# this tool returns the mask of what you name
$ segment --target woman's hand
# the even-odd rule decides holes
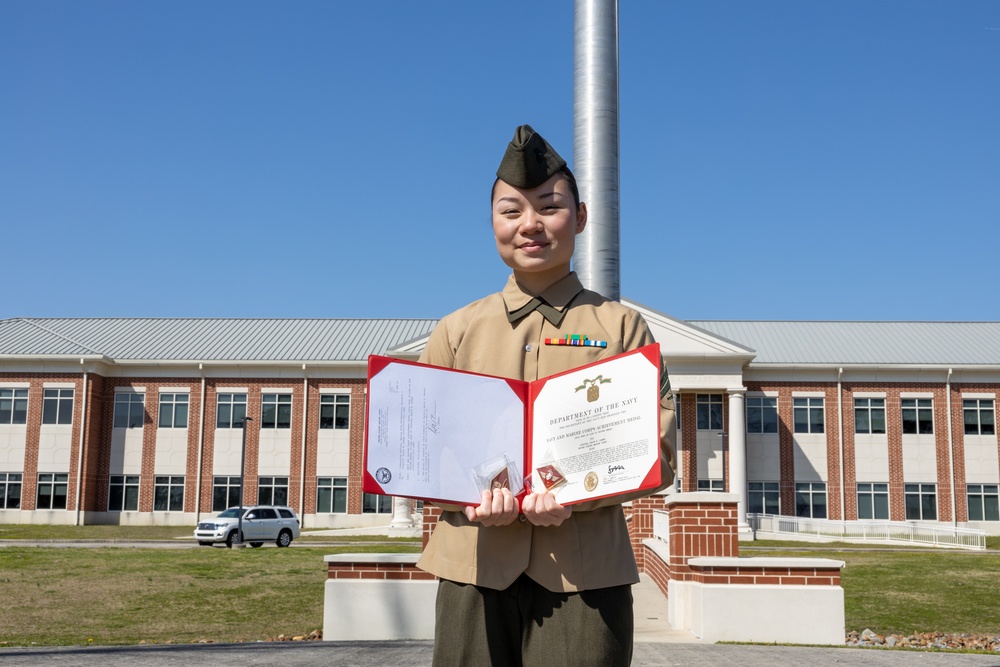
[[[573,513],[571,508],[560,505],[551,492],[547,492],[540,494],[528,494],[523,501],[521,509],[523,513],[532,524],[540,526],[558,526]]]
[[[484,526],[501,526],[511,524],[518,517],[518,503],[509,488],[482,491],[482,503],[478,507],[470,506],[465,507],[464,512],[469,521],[479,523]]]

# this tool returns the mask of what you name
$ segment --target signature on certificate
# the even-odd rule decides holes
[[[429,417],[425,425],[425,429],[433,434],[438,435],[440,430],[441,423],[441,419],[438,415],[436,409],[436,402]]]

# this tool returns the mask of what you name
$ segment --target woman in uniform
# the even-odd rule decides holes
[[[656,490],[562,507],[551,491],[528,493],[520,504],[508,487],[483,492],[481,505],[469,507],[442,505],[442,514],[418,565],[440,578],[436,609],[435,666],[592,665],[603,667],[631,664],[633,627],[631,587],[639,578],[621,503]],[[571,268],[576,238],[587,225],[587,207],[580,200],[575,178],[562,157],[528,125],[519,126],[501,161],[491,196],[493,230],[499,255],[512,272],[502,291],[485,297],[443,318],[431,335],[420,361],[434,365],[530,381],[558,373],[655,342],[642,316],[634,310],[584,288]],[[666,371],[661,372],[661,489],[673,480],[675,420]],[[545,344],[570,334],[608,343],[606,347]]]

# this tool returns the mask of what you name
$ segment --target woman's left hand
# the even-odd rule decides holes
[[[540,494],[530,493],[522,500],[521,511],[532,524],[540,526],[558,526],[573,513],[571,508],[560,505],[551,492],[547,492]]]

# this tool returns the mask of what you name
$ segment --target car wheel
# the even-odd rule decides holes
[[[198,544],[201,546],[211,546],[212,544],[212,542],[208,541],[198,541]]]
[[[277,547],[287,547],[291,544],[292,540],[292,536],[289,530],[282,530],[279,534],[276,540]]]
[[[226,544],[228,548],[233,548],[234,544],[238,542],[237,535],[237,531],[233,529],[228,535],[226,539]]]
[[[258,548],[262,547],[263,543],[264,542],[250,542],[250,546],[254,548]]]

